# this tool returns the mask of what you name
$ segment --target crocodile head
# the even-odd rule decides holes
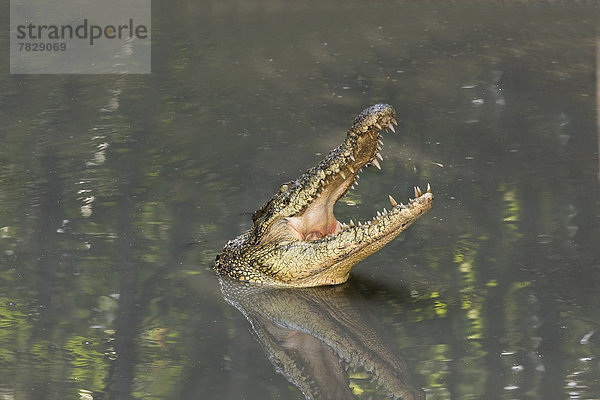
[[[297,179],[283,184],[272,198],[253,214],[253,227],[242,235],[226,244],[222,253],[217,258],[215,268],[218,272],[238,280],[272,285],[301,287],[338,284],[348,279],[350,269],[358,262],[381,248],[432,207],[433,195],[428,187],[424,194],[419,188],[415,188],[415,198],[408,201],[407,205],[397,203],[390,194],[391,209],[380,212],[370,221],[356,224],[351,220],[347,223],[339,223],[333,213],[335,202],[353,186],[362,168],[367,165],[373,165],[380,169],[380,139],[381,131],[388,128],[394,131],[395,110],[387,104],[376,104],[362,111],[355,119],[342,144],[331,152],[317,165],[309,169]]]

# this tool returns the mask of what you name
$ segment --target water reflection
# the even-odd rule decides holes
[[[223,278],[221,284],[223,297],[246,317],[269,359],[277,371],[282,374],[302,391],[307,399],[320,399],[379,398],[426,399],[423,390],[415,385],[405,363],[385,337],[381,324],[373,318],[364,298],[352,281],[339,286],[298,289],[278,289],[242,283]]]

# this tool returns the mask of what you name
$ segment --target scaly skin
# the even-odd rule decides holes
[[[419,188],[415,188],[415,199],[410,199],[408,205],[398,204],[390,195],[391,211],[385,210],[371,221],[355,225],[352,219],[348,225],[338,222],[333,214],[334,203],[346,193],[355,181],[362,167],[370,163],[380,168],[380,130],[387,128],[394,130],[395,112],[388,104],[376,104],[364,110],[357,116],[344,141],[339,147],[333,150],[316,166],[308,170],[297,179],[282,185],[277,193],[253,215],[253,227],[237,238],[228,242],[216,260],[215,269],[219,273],[241,281],[275,286],[304,287],[339,284],[347,281],[351,268],[358,262],[381,248],[432,207],[433,196],[429,188],[423,194]]]

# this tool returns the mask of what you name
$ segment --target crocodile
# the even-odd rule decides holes
[[[224,299],[239,310],[250,324],[253,332],[276,371],[301,390],[307,400],[336,400],[362,398],[378,398],[410,400],[425,400],[425,393],[417,384],[409,368],[397,350],[385,327],[375,316],[357,282],[351,281],[341,285],[306,288],[281,288],[247,283],[221,278],[221,289]],[[362,287],[369,286],[369,281],[361,281]]]
[[[363,167],[373,165],[381,170],[381,132],[388,129],[394,132],[397,125],[395,109],[387,104],[375,104],[363,110],[354,120],[342,144],[330,152],[323,160],[296,179],[282,184],[276,194],[252,215],[253,226],[237,238],[226,243],[221,253],[216,258],[214,269],[219,273],[239,281],[258,283],[271,286],[304,287],[341,284],[348,279],[351,268],[361,260],[382,248],[433,206],[433,196],[430,186],[424,192],[418,187],[414,188],[415,197],[409,199],[407,204],[399,203],[389,194],[391,210],[384,209],[369,221],[355,224],[352,219],[347,223],[340,223],[333,214],[334,205],[349,189],[353,188]]]

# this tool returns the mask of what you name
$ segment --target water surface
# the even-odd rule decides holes
[[[307,379],[319,383],[323,398],[386,398],[385,390],[370,382],[372,374],[360,369],[322,379],[316,359],[299,351],[314,348],[328,353],[327,363],[339,355],[324,340],[335,325],[335,316],[345,316],[337,337],[349,338],[344,349],[365,354],[375,346],[413,393],[425,392],[428,399],[600,399],[600,248],[600,212],[595,92],[597,8],[592,4],[437,2],[330,2],[308,4],[176,1],[153,3],[153,73],[147,76],[7,75],[8,65],[0,76],[0,391],[2,399],[302,399],[302,381],[277,365],[277,349],[297,347],[296,360],[303,360]],[[388,193],[401,202],[412,194],[412,185],[433,185],[435,207],[387,247],[357,265],[347,286],[309,296],[285,293],[282,309],[236,307],[212,271],[213,260],[225,242],[249,228],[251,214],[287,180],[295,178],[341,142],[356,113],[374,102],[388,102],[398,110],[398,134],[384,137],[382,170],[366,169],[358,187],[335,206],[338,220],[365,220],[387,205]],[[298,304],[294,322],[304,334],[290,332],[286,304]],[[368,321],[370,341],[347,334]],[[305,312],[316,304],[315,314],[328,324],[315,325]],[[2,20],[8,24],[8,4],[3,4]],[[7,36],[0,43],[8,55]]]

